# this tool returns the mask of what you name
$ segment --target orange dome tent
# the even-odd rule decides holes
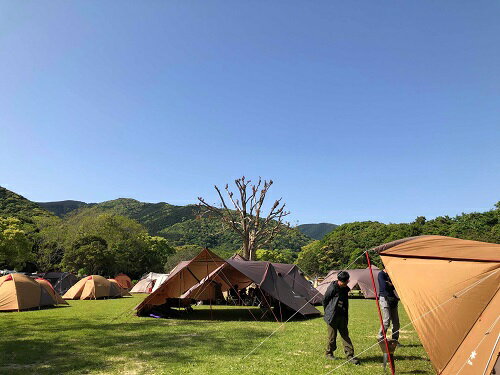
[[[67,299],[78,299],[83,300],[90,299],[123,297],[121,296],[129,294],[119,286],[117,282],[112,282],[101,276],[97,275],[91,275],[79,281],[64,294],[62,298]]]
[[[15,273],[0,277],[0,311],[17,311],[44,306],[53,306],[59,304],[67,304],[58,294],[45,284],[48,281],[38,282],[23,274]]]
[[[129,276],[125,275],[127,274],[119,273],[121,274],[116,275],[114,279],[115,280],[116,280],[121,287],[125,289],[130,290],[132,287],[132,282]]]

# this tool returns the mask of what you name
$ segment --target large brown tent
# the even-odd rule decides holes
[[[47,281],[42,282],[38,282],[23,274],[16,273],[0,277],[0,311],[6,311],[21,310],[44,306],[48,306],[60,304],[65,304],[66,302],[61,300],[59,295],[53,290]]]
[[[63,296],[64,299],[77,299],[84,300],[89,299],[121,297],[128,294],[128,292],[119,286],[117,282],[111,279],[112,281],[98,275],[92,275],[82,279],[70,288]]]
[[[437,373],[443,375],[491,375],[494,368],[499,368],[500,302],[500,245],[438,236],[421,236],[395,241],[375,248],[379,253],[404,306]]]
[[[304,276],[303,272],[295,264],[277,263],[271,263],[280,277],[290,286],[295,293],[303,297],[313,305],[321,304],[323,296]],[[228,260],[246,262],[247,260],[237,253]]]
[[[282,276],[279,276],[275,267],[271,262],[253,261],[243,261],[230,259],[215,270],[208,276],[195,285],[180,297],[198,300],[212,299],[215,294],[213,282],[216,282],[222,286],[222,291],[227,291],[237,284],[238,289],[244,288],[253,283],[275,300],[287,306],[294,311],[298,311],[302,315],[306,316],[313,315],[320,315],[319,311],[312,306],[302,295],[295,293]]]
[[[155,291],[148,296],[136,309],[139,315],[155,306],[164,304],[170,298],[189,298],[203,300],[212,298],[215,292],[211,291],[210,284],[214,279],[223,285],[223,290],[227,290],[232,286],[237,285],[242,288],[254,283],[278,301],[295,310],[300,310],[301,315],[312,315],[320,313],[301,296],[293,292],[286,282],[280,277],[271,263],[267,262],[260,262],[231,260],[226,261],[205,248],[192,260],[179,263],[172,271],[166,281]]]
[[[165,281],[136,307],[137,313],[140,314],[144,311],[148,310],[154,306],[162,305],[170,298],[178,298],[193,286],[198,283],[221,265],[226,262],[208,249],[204,249],[195,257],[188,261],[184,261],[174,268]]]
[[[350,279],[348,285],[350,289],[354,289],[359,288],[363,294],[364,297],[370,299],[375,299],[375,293],[372,284],[369,267],[364,269],[349,269],[346,271],[350,274]],[[316,289],[323,295],[325,294],[327,289],[331,282],[337,280],[337,276],[339,271],[335,270],[331,270],[327,275],[323,281],[318,285]],[[372,269],[377,288],[378,291],[378,274],[381,270],[376,267],[372,265]]]

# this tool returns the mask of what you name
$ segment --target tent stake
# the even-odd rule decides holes
[[[365,252],[365,253],[367,260],[373,287],[374,289],[376,301],[378,312],[379,317],[385,343],[388,357],[391,369],[391,375],[395,375],[394,365],[393,363],[392,354],[390,353],[389,346],[384,325],[380,307],[379,302],[378,293],[375,282],[372,269],[371,264],[370,258],[368,252]]]

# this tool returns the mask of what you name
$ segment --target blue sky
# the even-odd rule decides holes
[[[215,202],[214,184],[223,185],[239,176],[272,178],[275,182],[269,197],[283,197],[292,213],[291,223],[329,222],[342,223],[356,220],[409,221],[420,215],[429,217],[490,209],[500,196],[500,2],[432,1],[377,2],[373,1],[146,1],[5,1],[0,4],[0,184],[37,202],[70,199],[93,202],[125,197],[151,202],[164,201],[175,204],[194,203],[199,195]]]

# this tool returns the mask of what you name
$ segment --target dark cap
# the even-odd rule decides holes
[[[350,277],[349,273],[346,271],[340,271],[342,272],[338,273],[337,278],[340,281],[345,282],[349,281]]]

